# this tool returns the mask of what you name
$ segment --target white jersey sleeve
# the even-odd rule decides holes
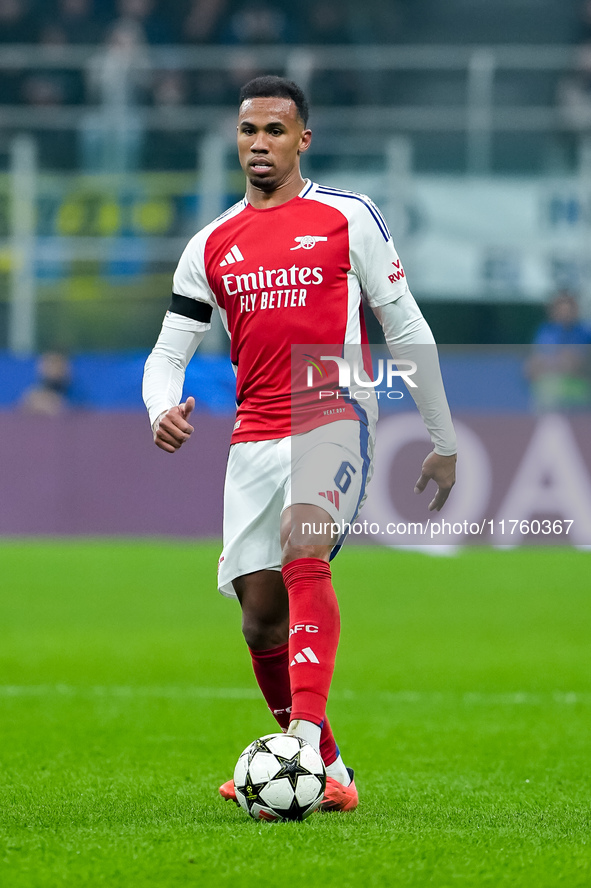
[[[185,299],[190,299],[203,303],[213,308],[218,307],[215,296],[209,284],[206,272],[205,261],[205,251],[208,239],[215,230],[226,221],[241,212],[245,206],[245,200],[241,200],[194,235],[187,245],[182,254],[173,277],[173,293]],[[185,315],[184,309],[188,309],[188,316],[200,321],[205,319],[199,311],[196,316],[190,313],[191,309],[181,299],[181,304],[173,305],[173,310]]]
[[[147,408],[152,427],[163,412],[180,403],[185,375],[185,371],[188,364],[210,325],[177,315],[169,311],[165,317],[160,335],[155,346],[147,360],[144,369],[142,391],[144,402]]]
[[[205,303],[213,308],[216,306],[216,300],[207,280],[205,270],[204,255],[208,232],[207,228],[199,232],[189,241],[182,254],[173,277],[173,293],[186,298]]]
[[[380,210],[369,197],[363,194],[317,185],[309,193],[310,198],[327,204],[339,210],[347,219],[349,234],[349,255],[352,271],[358,282],[362,297],[373,308],[395,301],[408,291],[408,287],[404,270],[396,250],[387,224]]]
[[[409,290],[404,296],[392,302],[375,308],[375,313],[382,326],[389,350],[395,360],[411,361],[415,366],[414,387],[407,387],[416,404],[438,454],[448,456],[457,453],[456,436],[442,380],[437,349],[432,332]]]
[[[377,206],[367,196],[359,196],[363,198],[356,206],[356,211],[351,221],[350,229],[351,245],[351,259],[362,289],[362,294],[368,304],[373,308],[395,301],[408,291],[408,286],[403,268],[387,225]]]

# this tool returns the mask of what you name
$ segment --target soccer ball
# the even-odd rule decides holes
[[[318,808],[323,798],[326,782],[326,774],[323,762],[318,752],[307,742],[297,737],[280,733],[273,733],[253,741],[240,755],[234,771],[234,783],[237,800],[244,811],[256,820],[277,821],[302,821]]]

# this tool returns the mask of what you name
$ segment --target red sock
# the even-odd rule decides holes
[[[289,646],[287,643],[278,647],[267,650],[250,650],[256,680],[271,712],[281,728],[285,730],[289,724],[291,709],[291,694],[289,672]],[[325,718],[322,728],[320,742],[320,750],[322,758],[326,766],[334,762],[339,753],[328,719]]]
[[[327,717],[322,724],[320,743],[320,753],[323,761],[326,767],[333,763],[337,758],[339,754],[339,749],[337,745]]]
[[[255,676],[262,693],[272,714],[282,729],[287,729],[289,724],[291,708],[291,694],[289,672],[289,645],[285,644],[269,650],[250,650]]]
[[[289,595],[290,627],[289,649],[292,704],[291,719],[304,719],[321,726],[325,719],[326,704],[333,673],[339,637],[340,621],[338,604],[331,580],[330,566],[319,558],[302,558],[291,562],[282,569],[283,578]]]

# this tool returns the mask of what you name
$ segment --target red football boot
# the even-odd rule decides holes
[[[219,792],[223,799],[233,801],[238,805],[234,784],[234,780],[230,779],[221,786],[219,788]]]
[[[344,786],[335,779],[327,776],[326,786],[323,800],[319,808],[320,811],[327,812],[339,811],[340,812],[346,812],[354,810],[358,805],[359,800],[357,791],[354,780],[354,773],[352,769],[346,768],[352,780],[348,786]]]

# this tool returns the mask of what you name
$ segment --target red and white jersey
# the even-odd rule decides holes
[[[384,305],[397,299],[408,290],[404,272],[384,218],[372,201],[365,196],[308,182],[298,196],[279,206],[257,210],[244,199],[194,236],[185,249],[174,276],[173,293],[217,307],[231,340],[231,359],[237,375],[237,414],[232,443],[284,437],[293,433],[292,345],[330,345],[343,347],[367,343],[362,308],[362,297],[371,306]],[[332,421],[360,417],[359,403],[345,397],[329,407],[309,392],[299,403],[298,433]],[[322,380],[323,387],[338,383],[334,380]],[[303,362],[301,380],[307,378]]]

